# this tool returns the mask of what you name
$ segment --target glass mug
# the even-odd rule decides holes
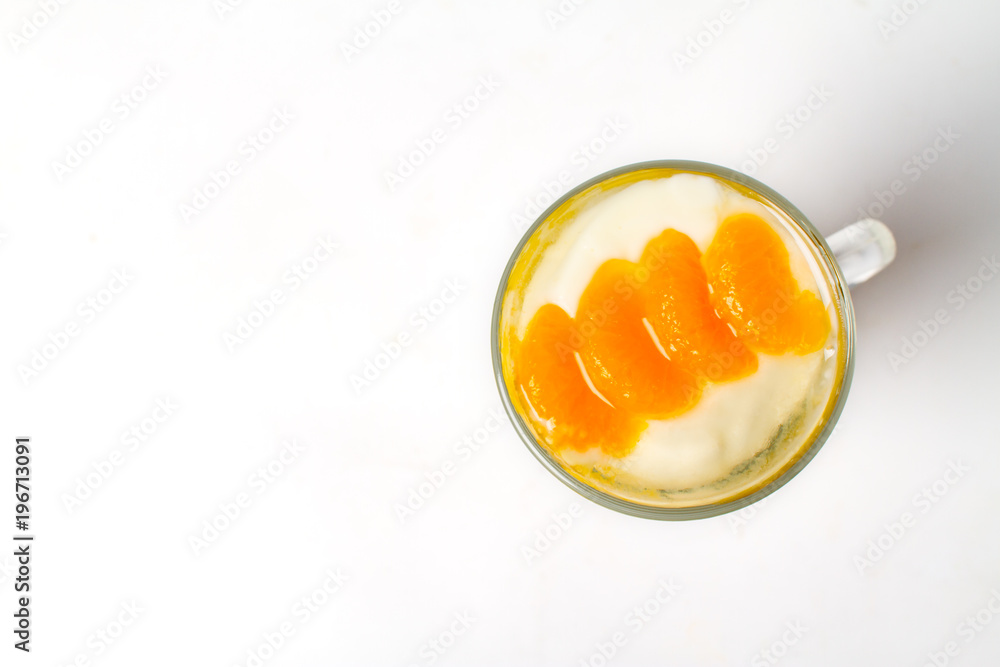
[[[849,288],[870,278],[891,262],[895,255],[895,241],[883,223],[868,219],[857,222],[824,239],[804,215],[782,196],[756,180],[734,170],[701,162],[665,160],[629,165],[604,173],[569,191],[550,206],[527,231],[512,254],[500,281],[493,312],[491,342],[494,374],[505,410],[522,441],[543,466],[572,489],[604,507],[635,516],[663,520],[684,520],[716,516],[745,507],[769,495],[793,478],[815,455],[832,432],[847,397],[853,371],[855,326]],[[570,461],[546,445],[529,413],[532,409],[525,394],[518,390],[512,346],[519,344],[518,329],[525,329],[523,311],[525,293],[534,280],[547,280],[535,272],[551,245],[573,228],[583,212],[633,184],[681,174],[706,176],[748,200],[762,205],[790,236],[810,264],[825,306],[836,313],[824,352],[825,360],[836,354],[823,403],[805,423],[816,423],[809,431],[794,438],[781,436],[796,431],[787,424],[779,425],[764,446],[713,480],[683,488],[666,488],[667,484],[623,483],[603,465]],[[799,414],[797,425],[805,419]]]

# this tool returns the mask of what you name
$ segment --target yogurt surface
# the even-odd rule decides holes
[[[647,243],[669,227],[688,235],[704,254],[723,219],[737,213],[754,213],[769,223],[781,237],[789,253],[791,271],[801,290],[810,290],[822,300],[831,319],[831,335],[822,350],[803,355],[788,354],[779,356],[758,354],[759,367],[755,373],[735,381],[707,384],[700,400],[690,411],[669,419],[650,421],[633,451],[621,459],[605,455],[596,447],[582,453],[567,449],[556,454],[571,468],[599,470],[602,478],[613,477],[632,488],[665,492],[686,492],[721,481],[769,448],[775,449],[772,463],[794,456],[820,419],[837,376],[837,331],[836,310],[815,258],[807,249],[808,243],[782,213],[709,176],[684,173],[634,182],[609,193],[579,211],[546,249],[523,293],[523,301],[515,329],[521,337],[535,312],[546,303],[554,303],[574,317],[582,293],[599,267],[610,258],[638,261]]]

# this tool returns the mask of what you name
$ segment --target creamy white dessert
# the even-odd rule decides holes
[[[810,290],[822,301],[831,320],[829,338],[820,350],[806,354],[759,355],[757,371],[738,380],[719,383],[708,382],[695,406],[677,417],[650,421],[632,452],[622,457],[607,456],[598,446],[582,452],[567,448],[553,453],[579,477],[623,497],[649,503],[696,504],[732,497],[761,483],[797,457],[821,421],[838,377],[838,311],[824,274],[808,239],[782,212],[710,176],[685,173],[638,181],[596,194],[571,211],[536,249],[538,255],[508,312],[513,318],[512,334],[521,338],[539,307],[552,302],[574,317],[580,298],[596,270],[610,258],[638,262],[648,242],[669,227],[685,233],[705,254],[722,220],[737,213],[753,213],[767,222],[779,235],[789,252],[790,268],[800,290]]]
[[[640,181],[626,186],[578,212],[572,222],[545,251],[525,291],[517,333],[522,336],[533,314],[545,303],[555,303],[573,317],[583,291],[599,266],[609,259],[626,259],[637,263],[647,243],[667,228],[672,228],[689,236],[704,254],[722,220],[736,213],[753,213],[767,220],[781,236],[790,251],[791,269],[801,289],[813,290],[827,305],[830,298],[828,286],[817,283],[818,265],[802,240],[791,233],[786,223],[780,224],[777,211],[746,197],[709,176],[682,173],[669,177]]]

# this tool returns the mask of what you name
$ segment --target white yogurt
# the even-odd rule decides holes
[[[756,373],[735,382],[707,385],[701,399],[692,410],[672,419],[650,421],[634,450],[616,463],[620,469],[652,488],[673,490],[697,487],[718,480],[765,448],[775,430],[797,410],[801,410],[803,402],[816,384],[823,384],[824,352],[820,351],[809,355],[759,356],[759,367]],[[569,449],[561,455],[569,465],[610,465],[615,461],[595,448],[581,454]]]

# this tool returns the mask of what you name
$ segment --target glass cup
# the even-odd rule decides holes
[[[858,221],[825,239],[796,207],[766,185],[732,169],[701,162],[662,160],[624,166],[598,176],[569,191],[550,206],[527,231],[512,254],[500,282],[493,311],[491,343],[494,372],[503,405],[522,441],[539,461],[560,480],[585,497],[607,508],[635,516],[663,520],[684,520],[716,516],[745,507],[769,495],[793,478],[815,455],[832,432],[847,397],[853,371],[855,324],[849,288],[870,278],[891,262],[895,255],[895,241],[884,223],[869,219]],[[573,226],[577,212],[628,185],[649,179],[657,179],[680,174],[709,176],[775,212],[783,224],[794,232],[800,249],[811,256],[835,310],[838,330],[831,354],[836,353],[836,376],[816,426],[793,450],[777,454],[780,443],[771,444],[750,462],[712,486],[718,491],[707,494],[705,500],[678,500],[667,491],[641,497],[616,489],[614,481],[602,481],[599,475],[582,474],[578,466],[566,465],[543,445],[535,432],[524,401],[517,395],[510,349],[521,314],[524,290],[534,277],[533,272],[551,243]]]

